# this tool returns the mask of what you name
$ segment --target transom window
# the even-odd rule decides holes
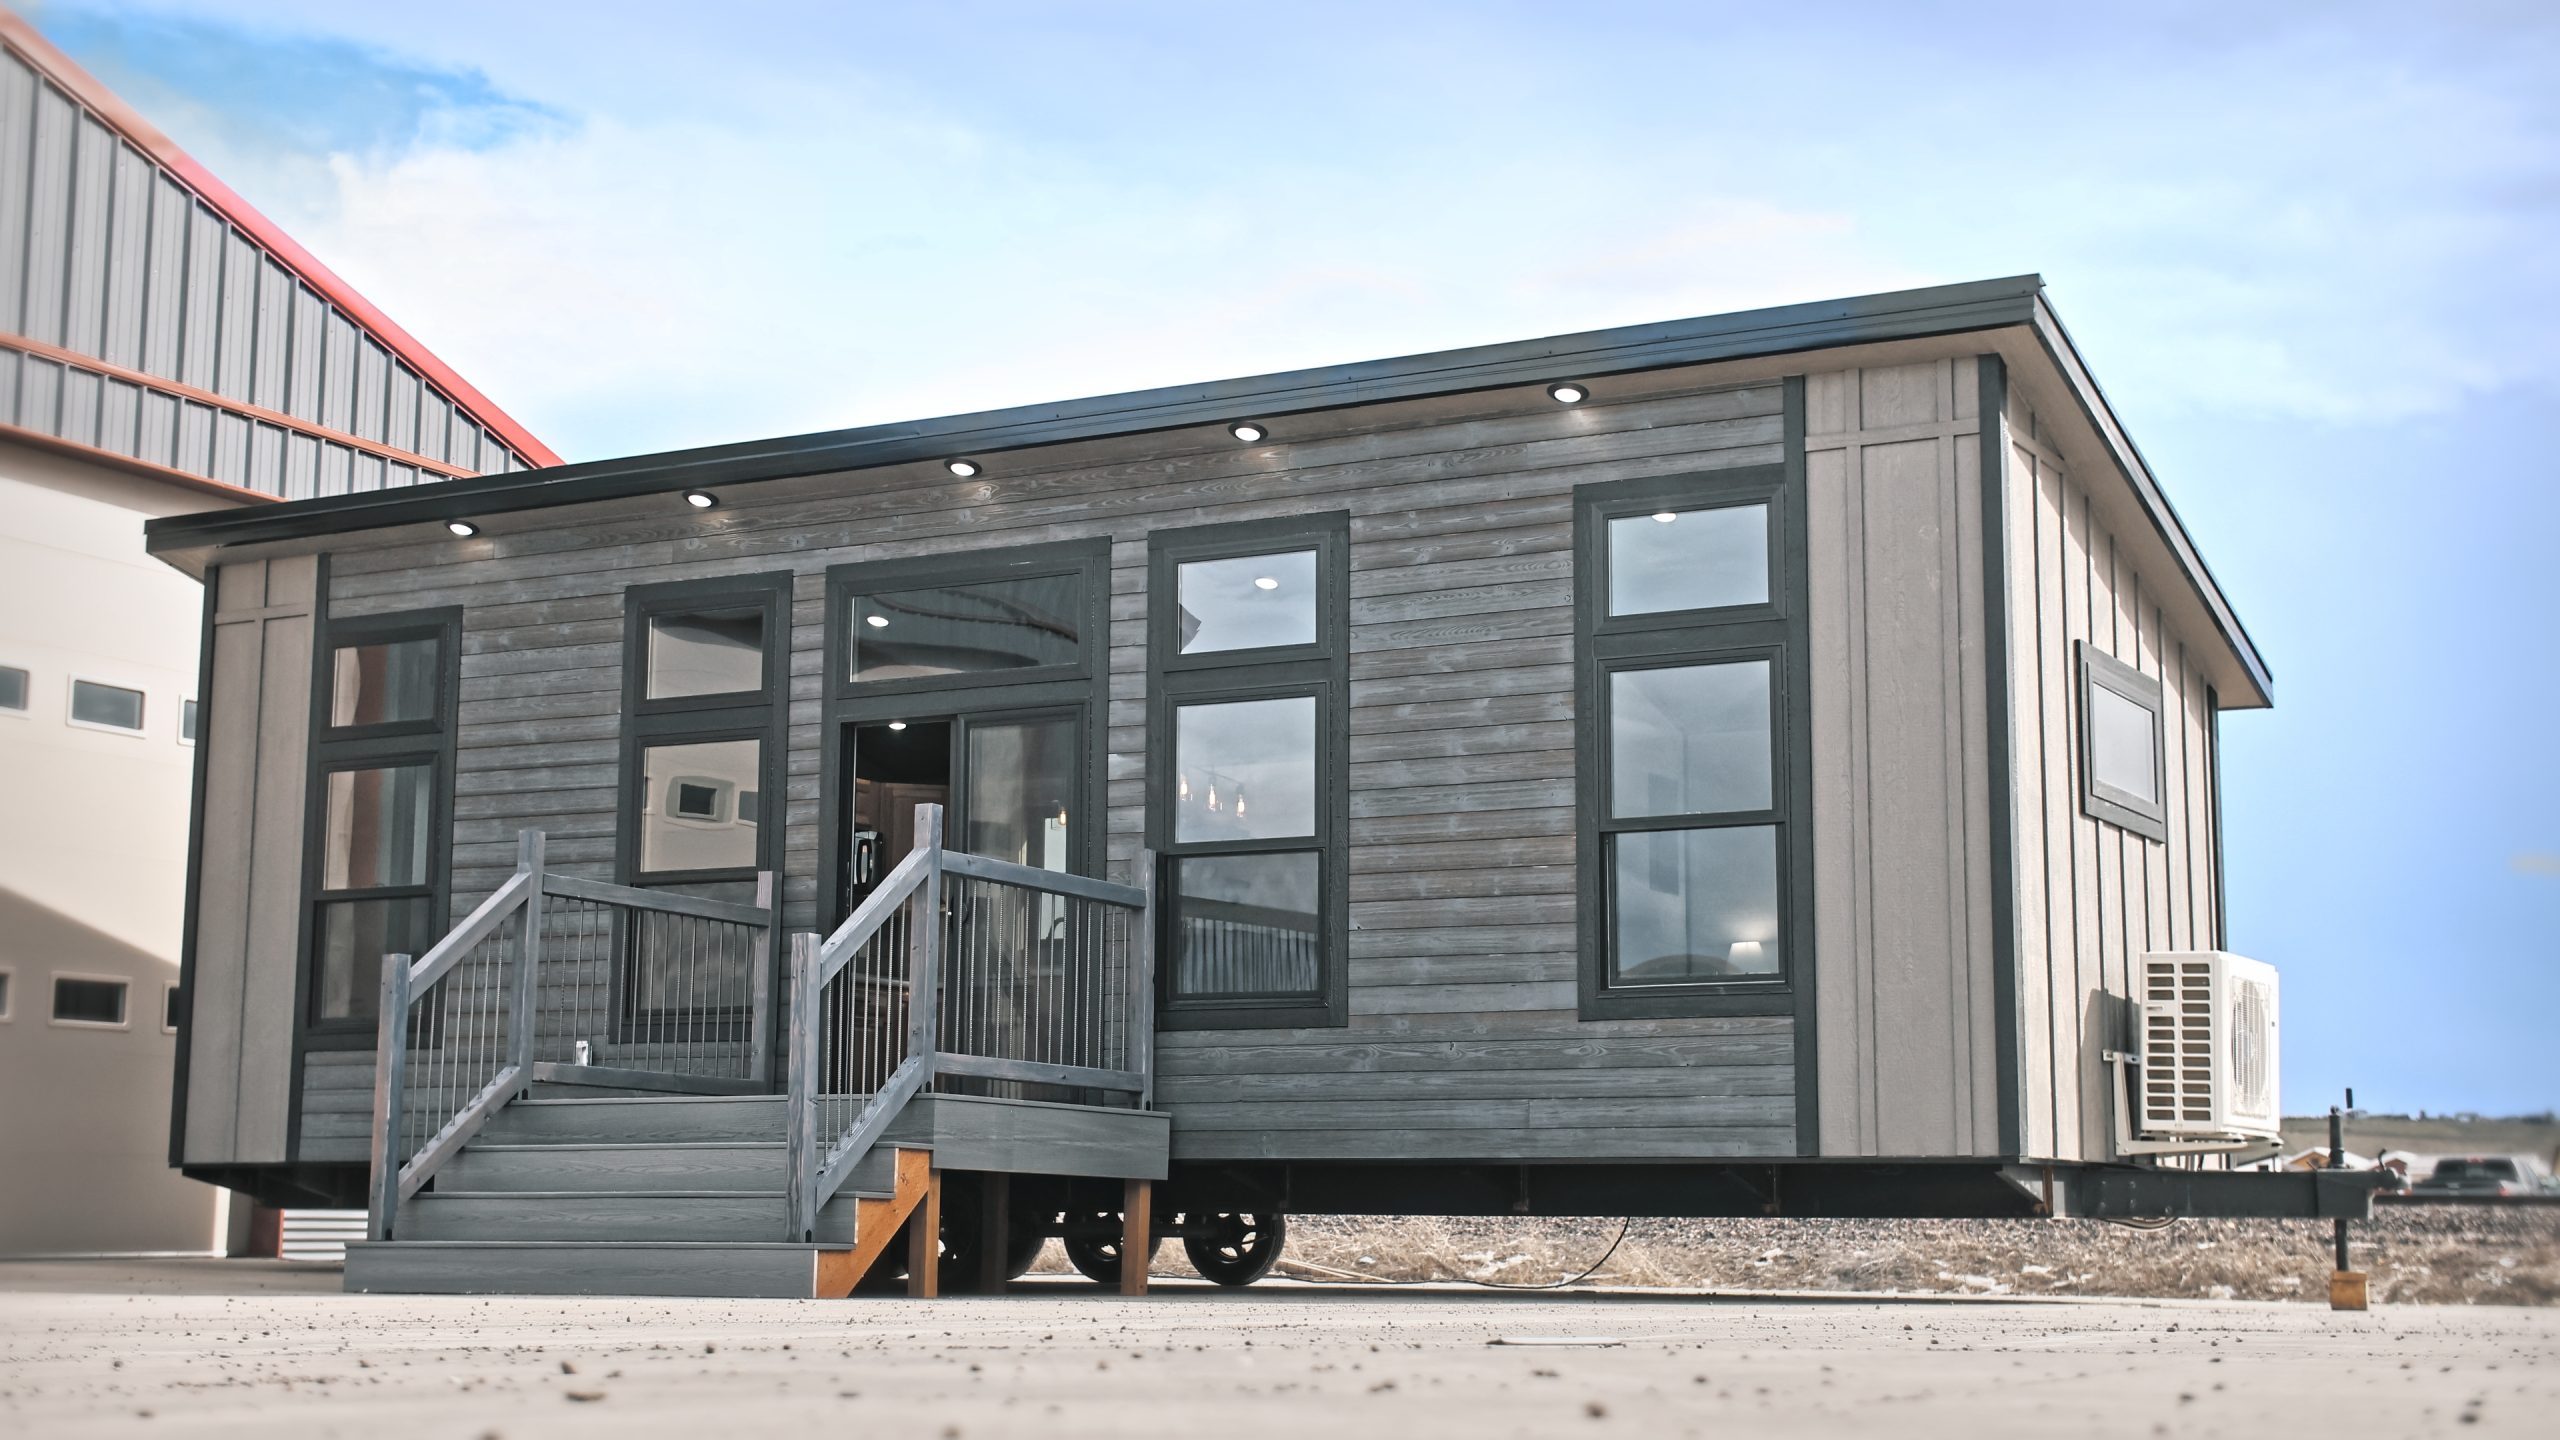
[[[765,609],[759,605],[674,611],[649,615],[646,639],[646,700],[753,694],[765,689]]]
[[[1792,499],[1779,466],[1582,488],[1577,494],[1583,788],[1581,865],[1584,912],[1583,1012],[1589,1017],[1784,1012],[1793,1010],[1809,832],[1804,747],[1787,720],[1801,713],[1801,606],[1788,601],[1797,566],[1783,541]]]
[[[1153,537],[1150,577],[1151,617],[1150,836],[1163,858],[1160,876],[1163,1023],[1172,1028],[1337,1025],[1345,1020],[1346,793],[1347,516],[1170,531]]]
[[[1073,572],[991,580],[979,583],[851,594],[846,600],[847,673],[852,681],[869,682],[1075,666],[1080,660],[1084,588],[1081,575]]]
[[[2163,683],[2085,641],[2081,642],[2082,805],[2084,813],[2155,841],[2167,841]]]
[[[440,938],[446,906],[451,777],[450,743],[459,646],[459,612],[447,611],[331,620],[322,654],[320,728],[314,745],[315,787],[310,884],[314,895],[306,992],[307,1021],[321,1044],[368,1044],[379,1000],[381,963],[387,954],[421,955]]]

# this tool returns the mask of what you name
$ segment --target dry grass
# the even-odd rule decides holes
[[[1636,1220],[1591,1283],[1680,1288],[2255,1299],[2326,1303],[2330,1232],[2326,1222],[2197,1220],[2150,1232],[2097,1222],[1753,1220]],[[1294,1216],[1280,1272],[1311,1280],[1397,1282],[1457,1280],[1532,1285],[1570,1279],[1600,1259],[1620,1230],[1617,1221]],[[2353,1264],[2370,1273],[2376,1303],[2560,1305],[2560,1208],[2390,1207],[2354,1228]],[[1157,1260],[1157,1274],[1188,1274],[1179,1245],[1167,1243]],[[1039,1268],[1057,1273],[1067,1268],[1054,1243]]]

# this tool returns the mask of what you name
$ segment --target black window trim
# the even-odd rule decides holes
[[[1575,491],[1578,894],[1579,1016],[1586,1020],[1767,1015],[1795,1017],[1799,1033],[1809,1030],[1814,987],[1811,711],[1808,654],[1805,498],[1799,467],[1784,463],[1577,486]],[[1778,891],[1783,940],[1776,978],[1617,986],[1610,983],[1611,839],[1615,834],[1772,825],[1779,829]],[[1772,805],[1765,810],[1616,818],[1608,781],[1610,676],[1621,670],[1662,668],[1764,659],[1771,665]],[[1768,599],[1760,603],[1622,616],[1608,615],[1607,521],[1664,508],[1700,509],[1767,504],[1770,526]]]
[[[440,934],[450,923],[450,890],[462,613],[460,606],[375,615],[321,617],[314,651],[310,725],[313,738],[306,775],[306,815],[296,1008],[298,1050],[370,1049],[379,1029],[375,1018],[321,1020],[313,1015],[322,929],[318,920],[326,905],[371,899],[427,899],[430,931]],[[423,885],[324,890],[328,776],[333,773],[413,764],[430,766],[430,842]],[[439,647],[435,701],[431,720],[342,727],[329,724],[337,650],[352,646],[419,637],[436,637]],[[326,595],[325,567],[316,585]]]
[[[1082,804],[1070,843],[1078,873],[1101,870],[1107,851],[1107,748],[1111,541],[1093,537],[841,563],[827,568],[824,583],[819,859],[820,913],[839,920],[851,910],[845,854],[852,813],[846,794],[852,773],[854,733],[864,725],[902,719],[954,719],[985,723],[1073,711],[1079,715]],[[856,595],[899,589],[954,587],[1071,574],[1080,582],[1078,658],[1073,664],[869,681],[851,679],[849,601]],[[965,744],[966,724],[954,724],[953,745]]]
[[[624,591],[623,722],[617,775],[616,874],[621,883],[648,888],[754,880],[760,872],[780,870],[793,577],[787,570],[636,585]],[[758,765],[760,803],[755,859],[748,865],[656,871],[642,869],[640,782],[644,752],[664,746],[751,739],[763,742]],[[649,626],[662,613],[758,608],[763,616],[763,685],[762,690],[652,699],[646,697]]]
[[[2080,664],[2078,695],[2080,801],[2083,814],[2158,843],[2168,842],[2167,785],[2165,758],[2167,720],[2163,682],[2114,656],[2090,640],[2077,641]],[[2098,780],[2095,762],[2094,690],[2102,688],[2145,709],[2152,718],[2153,801]]]
[[[1348,784],[1349,752],[1349,513],[1333,512],[1158,531],[1150,537],[1148,578],[1147,769],[1145,832],[1157,859],[1158,1028],[1167,1031],[1344,1027],[1349,1023]],[[1317,852],[1323,977],[1320,994],[1254,998],[1233,995],[1179,1001],[1172,993],[1173,866],[1187,856]],[[1309,695],[1317,701],[1316,772],[1318,818],[1315,836],[1267,840],[1183,843],[1175,840],[1171,814],[1174,712],[1179,705],[1293,697]],[[1317,641],[1311,645],[1175,654],[1179,564],[1308,550],[1317,551]]]

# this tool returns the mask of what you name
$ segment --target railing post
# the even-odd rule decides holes
[[[942,913],[944,824],[943,806],[922,803],[915,809],[914,848],[929,855],[930,863],[917,895],[918,917],[910,932],[908,1057],[922,1060],[926,1089],[931,1089],[938,1049],[938,1019],[944,924]]]
[[[400,1138],[406,1069],[411,956],[391,953],[383,958],[378,1015],[371,1202],[367,1238],[377,1241],[391,1240],[400,1196],[400,1172],[404,1159]]]
[[[528,828],[519,831],[519,870],[532,876],[523,901],[517,973],[510,1009],[510,1055],[530,1091],[534,1056],[533,1047],[544,914],[545,835],[541,830]]]
[[[1136,859],[1136,884],[1145,900],[1131,922],[1133,927],[1128,1000],[1128,1068],[1139,1075],[1142,1086],[1138,1102],[1139,1109],[1153,1108],[1153,1028],[1156,1005],[1156,980],[1158,860],[1154,850],[1142,848]]]
[[[817,1123],[821,980],[819,972],[820,936],[804,932],[791,937],[788,986],[786,1124],[789,1241],[804,1242],[814,1239],[821,1146]]]
[[[775,872],[759,871],[754,905],[768,914],[769,921],[756,947],[759,953],[752,962],[748,1045],[750,1054],[748,1079],[770,1085],[772,1076],[773,1015],[773,939],[779,932]],[[796,1002],[799,992],[794,980],[785,991]]]

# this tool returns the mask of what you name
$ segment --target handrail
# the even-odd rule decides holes
[[[754,906],[559,875],[548,868],[542,831],[520,831],[517,869],[423,956],[389,955],[384,958],[378,1014],[368,1234],[379,1241],[394,1238],[399,1210],[499,1111],[541,1081],[726,1093],[769,1086],[770,960],[775,917],[773,876],[759,875]],[[617,994],[625,1006],[644,1005],[643,966],[682,1008],[607,1015],[602,1022],[619,1036],[616,1062],[593,1064],[581,996]]]
[[[1152,1103],[1153,951],[1153,859],[1140,855],[1140,885],[1126,885],[955,851],[945,842],[942,806],[919,805],[911,848],[832,934],[794,937],[790,969],[787,1130],[790,1241],[812,1240],[820,1213],[911,1100],[944,1080],[979,1086],[1048,1086],[1123,1094],[1142,1107]]]

